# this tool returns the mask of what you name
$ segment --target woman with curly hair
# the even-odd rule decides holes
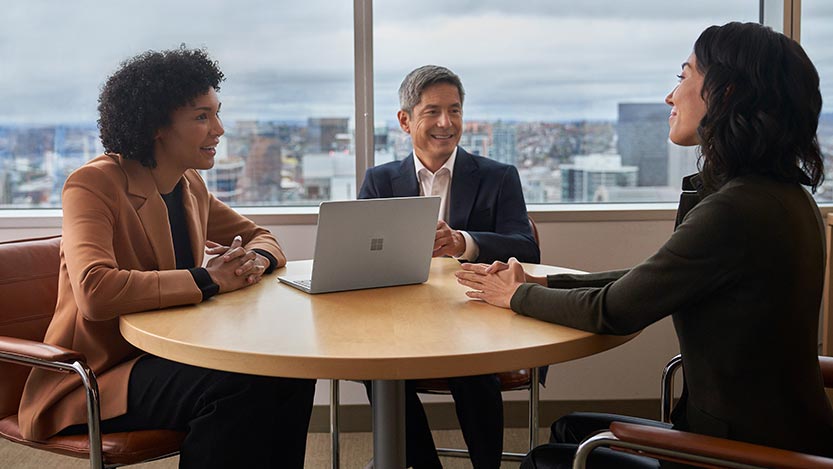
[[[198,172],[213,167],[217,144],[224,131],[219,115],[221,105],[217,93],[223,74],[203,50],[178,49],[159,52],[149,51],[124,62],[103,86],[99,101],[99,126],[105,152],[69,175],[63,190],[63,235],[57,308],[43,341],[82,352],[98,378],[101,394],[102,431],[106,433],[147,429],[171,429],[187,432],[180,454],[180,467],[303,467],[307,430],[313,402],[314,381],[246,375],[199,368],[147,355],[124,340],[119,331],[119,315],[140,311],[199,303],[214,295],[245,288],[287,261],[275,237],[212,196]],[[79,378],[72,374],[57,374],[33,368],[26,384],[19,412],[21,432],[29,439],[42,439],[58,433],[77,434],[86,432],[85,395]],[[214,256],[202,267],[205,253]]]
[[[466,294],[524,315],[601,334],[631,334],[671,314],[679,341],[685,374],[685,390],[672,415],[674,429],[833,457],[833,412],[824,392],[817,354],[818,324],[824,277],[824,231],[818,208],[803,184],[814,189],[823,181],[823,165],[816,134],[822,102],[817,71],[798,43],[757,23],[731,23],[707,28],[696,41],[693,52],[683,64],[678,86],[665,98],[671,108],[669,138],[676,144],[701,147],[701,171],[684,179],[676,231],[656,254],[628,271],[542,277],[527,275],[517,261],[487,265],[466,264],[458,275],[459,283],[474,289]],[[571,414],[553,423],[551,444],[534,449],[521,467],[540,468],[570,467],[575,445],[588,435],[626,417],[598,414]],[[659,461],[599,449],[590,456],[590,467],[659,467]]]

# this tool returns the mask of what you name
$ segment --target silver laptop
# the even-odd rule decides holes
[[[317,232],[311,278],[278,277],[279,281],[310,293],[320,293],[420,283],[427,281],[429,272],[440,202],[440,196],[321,202],[319,209]]]

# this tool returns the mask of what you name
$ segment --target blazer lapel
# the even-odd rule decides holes
[[[169,222],[167,216],[167,209],[164,202],[159,194],[149,168],[144,167],[136,161],[125,159],[119,156],[119,162],[127,177],[128,193],[131,198],[147,238],[156,258],[159,270],[168,270],[175,269],[176,264]]]
[[[463,230],[467,229],[472,208],[474,204],[480,183],[480,179],[479,169],[473,157],[458,146],[457,158],[454,165],[454,169],[451,186],[448,223],[453,229]]]
[[[412,153],[400,163],[399,173],[391,181],[392,197],[402,197],[419,196],[420,192],[413,159],[415,155]]]

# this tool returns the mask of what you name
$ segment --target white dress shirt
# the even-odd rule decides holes
[[[443,165],[443,166],[433,173],[421,162],[417,154],[414,151],[414,161],[416,173],[419,183],[421,196],[440,196],[441,198],[438,220],[444,220],[447,224],[449,209],[451,184],[453,173],[454,164],[456,159],[457,148],[450,156]],[[457,259],[467,261],[472,261],[476,259],[479,254],[479,247],[470,234],[465,231],[458,230],[464,238],[465,242],[465,250],[462,255],[454,257]]]

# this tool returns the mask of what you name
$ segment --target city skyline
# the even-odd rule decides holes
[[[663,103],[637,104],[621,103],[617,121],[519,122],[467,120],[459,144],[471,152],[517,166],[527,203],[648,202],[671,202],[677,199],[679,178],[696,171],[697,147],[679,147],[668,142]],[[231,121],[220,143],[214,169],[202,172],[211,191],[223,200],[239,206],[316,204],[320,201],[355,197],[356,185],[354,136],[347,117],[309,118],[306,122]],[[96,127],[88,125],[0,126],[0,207],[59,207],[62,184],[69,173],[102,152]],[[412,150],[409,136],[393,122],[374,130],[375,164],[404,159]],[[821,120],[819,139],[824,154],[833,155],[833,113]],[[833,196],[833,179],[829,178],[816,196],[818,200],[831,200]]]

